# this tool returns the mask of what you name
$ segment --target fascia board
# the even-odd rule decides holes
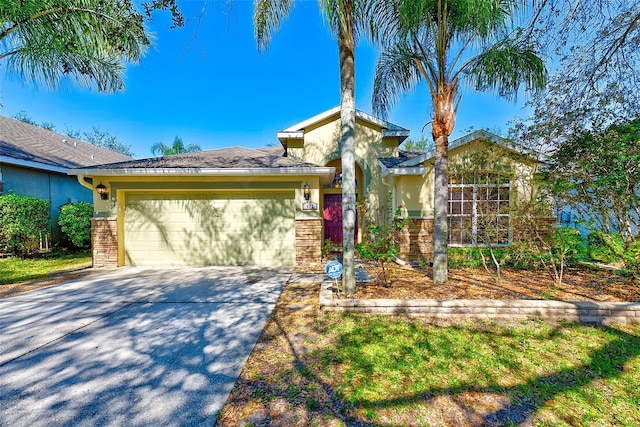
[[[237,168],[151,168],[143,169],[139,168],[119,169],[73,169],[65,171],[70,175],[103,176],[227,176],[231,177],[242,176],[269,176],[288,175],[329,176],[333,177],[335,171],[335,167],[291,167],[289,168],[255,168],[251,169]]]
[[[6,156],[0,156],[0,163],[4,163],[13,165],[48,171],[52,172],[56,172],[64,174],[68,172],[68,168],[64,167],[45,164],[43,163],[26,160],[18,159]]]

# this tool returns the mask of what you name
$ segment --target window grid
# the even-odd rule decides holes
[[[509,211],[510,183],[502,181],[498,177],[491,175],[485,175],[475,182],[473,177],[461,177],[453,176],[449,185],[449,213],[448,217],[449,233],[449,244],[455,246],[471,246],[477,244],[485,245],[488,241],[495,245],[507,245],[509,241]]]

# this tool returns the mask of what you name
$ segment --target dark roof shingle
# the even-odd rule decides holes
[[[252,149],[240,147],[227,148],[175,155],[120,162],[106,165],[99,165],[82,168],[83,169],[110,169],[114,170],[135,169],[185,169],[200,168],[223,169],[280,168],[317,167],[317,165],[303,162],[287,157],[283,157],[279,150]]]
[[[35,162],[50,166],[65,168],[82,167],[130,160],[131,157],[98,147],[94,145],[7,117],[0,116],[0,155],[21,161]]]

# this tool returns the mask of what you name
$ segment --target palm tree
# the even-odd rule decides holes
[[[91,87],[95,85],[99,91],[112,92],[124,88],[123,74],[125,61],[134,63],[139,60],[150,42],[143,25],[144,17],[135,10],[130,2],[122,0],[60,0],[56,1],[25,0],[21,1],[1,1],[0,6],[0,66],[4,62],[8,70],[18,72],[24,80],[39,82],[54,90],[64,77],[71,77],[80,85]]]
[[[161,142],[154,144],[151,149],[152,154],[155,155],[159,154],[162,156],[167,156],[180,154],[187,153],[191,153],[201,151],[201,147],[196,144],[189,144],[185,146],[181,138],[176,136],[171,146],[165,144]]]
[[[348,295],[354,294],[356,289],[355,276],[355,221],[356,215],[355,174],[355,65],[354,51],[359,31],[370,31],[372,27],[363,25],[367,15],[373,8],[369,7],[373,2],[367,0],[319,0],[320,9],[327,19],[330,27],[337,39],[339,55],[340,83],[341,103],[340,102],[341,132],[340,144],[341,150],[343,227],[343,257],[344,271],[342,280],[344,292]],[[254,4],[254,20],[255,34],[259,49],[266,50],[272,36],[279,28],[283,20],[288,16],[296,0],[256,0]]]
[[[544,63],[533,47],[511,30],[519,7],[526,7],[523,0],[428,0],[420,2],[413,0],[391,0],[378,5],[380,32],[385,37],[384,48],[376,66],[373,99],[373,111],[386,118],[388,108],[396,101],[399,95],[414,89],[418,83],[424,81],[428,88],[433,109],[432,134],[436,151],[434,170],[434,250],[433,279],[436,284],[447,283],[448,205],[448,139],[453,131],[461,95],[459,91],[462,81],[479,91],[491,90],[508,99],[514,99],[523,82],[527,89],[540,90],[546,85],[547,73]]]

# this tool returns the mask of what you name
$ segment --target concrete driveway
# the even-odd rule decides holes
[[[292,269],[221,267],[203,268],[163,269],[126,268],[95,272],[81,279],[21,294],[0,300],[0,426],[212,426],[265,324]]]

